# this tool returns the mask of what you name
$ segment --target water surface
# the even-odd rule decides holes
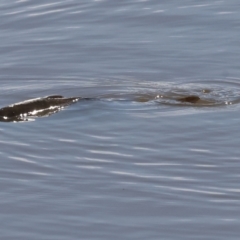
[[[75,1],[11,1],[1,1],[0,29],[1,33],[0,62],[1,107],[27,99],[55,94],[67,96],[99,97],[97,101],[78,102],[49,117],[38,118],[34,121],[15,123],[0,123],[1,189],[0,198],[1,232],[2,239],[166,239],[170,240],[181,239],[239,239],[240,208],[239,116],[240,77],[239,62],[239,14],[237,1],[182,1]],[[212,99],[216,104],[205,106],[175,102],[175,97],[195,94],[204,99]],[[150,101],[135,101],[139,97],[145,99]],[[168,97],[155,99],[158,95]]]

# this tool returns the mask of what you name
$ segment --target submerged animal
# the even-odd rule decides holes
[[[78,97],[64,98],[63,96],[59,95],[54,95],[52,96],[48,96],[40,98],[36,98],[16,103],[0,109],[0,121],[26,121],[27,117],[36,116],[47,116],[58,111],[62,108],[71,104],[83,98]]]
[[[38,98],[36,98],[17,103],[4,107],[0,109],[0,121],[8,122],[21,121],[28,121],[32,117],[37,117],[48,116],[59,111],[61,109],[71,104],[80,100],[96,100],[102,98],[90,98],[74,97],[66,98],[60,95],[54,95]],[[200,99],[197,95],[191,95],[175,98],[174,99],[175,101],[185,103],[196,104],[202,103],[207,104],[212,102]],[[139,96],[138,94],[137,98],[135,95],[131,100],[131,96],[130,99],[131,101],[144,102],[152,101],[157,98],[150,95]],[[111,99],[115,97],[112,96]],[[104,98],[108,98],[107,96]]]
[[[189,96],[183,97],[176,99],[177,101],[181,102],[196,103],[201,99],[197,96],[195,95],[191,95]]]

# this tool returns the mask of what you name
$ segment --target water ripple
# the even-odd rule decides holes
[[[97,150],[87,150],[91,153],[92,153],[104,155],[112,155],[124,157],[131,157],[134,155],[129,154],[125,154],[118,152],[109,151]]]
[[[9,156],[9,158],[15,160],[23,162],[36,164],[36,162],[22,157],[19,157]]]
[[[176,181],[191,181],[194,179],[184,177],[172,176],[153,175],[147,175],[139,174],[131,172],[112,171],[111,172],[111,173],[119,175],[131,176],[136,178],[157,179],[166,179]]]
[[[165,188],[169,190],[179,191],[180,192],[190,192],[203,194],[210,195],[220,196],[224,196],[227,194],[223,192],[210,191],[195,189],[190,188],[186,188],[178,187],[180,188],[175,187],[171,187],[167,186],[169,187],[159,186],[155,186],[158,188]]]

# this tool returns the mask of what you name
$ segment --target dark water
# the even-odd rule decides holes
[[[235,0],[229,1],[153,1],[109,1],[52,1],[1,0],[0,30],[1,34],[0,55],[1,106],[35,97],[57,94],[66,96],[101,97],[99,101],[79,102],[51,116],[24,123],[0,123],[0,177],[1,184],[0,193],[1,239],[64,239],[166,239],[170,240],[203,239],[210,240],[240,239],[240,188],[239,111],[240,81],[239,2]],[[198,94],[204,99],[210,99],[217,103],[210,106],[200,106],[188,104],[177,104],[173,101],[159,98],[155,101],[134,101],[135,97],[166,95],[171,97]]]

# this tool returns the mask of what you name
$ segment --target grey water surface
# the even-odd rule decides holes
[[[239,2],[222,0],[195,1],[191,0],[174,1],[140,0],[119,1],[109,0],[44,0],[40,1],[26,0],[1,0],[0,31],[1,35],[0,60],[1,107],[31,98],[52,95],[98,97],[97,101],[80,101],[48,117],[35,118],[28,122],[10,123],[0,122],[0,239],[32,240],[119,239],[213,240],[240,239],[240,135],[239,130],[240,108],[240,25]],[[198,94],[204,101],[213,101],[214,105],[177,103],[174,97]]]

